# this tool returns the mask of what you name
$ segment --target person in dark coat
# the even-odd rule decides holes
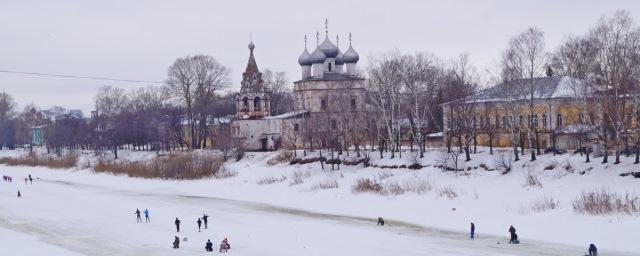
[[[208,227],[208,218],[209,216],[205,214],[204,213],[202,219],[204,223],[204,228],[207,229]]]
[[[31,184],[32,184],[33,180],[31,174],[29,174],[28,177]]]
[[[173,247],[174,249],[178,249],[179,247],[180,240],[179,237],[175,236],[174,242],[173,243]]]
[[[382,226],[384,226],[384,221],[382,217],[380,217],[379,216],[377,225]]]
[[[597,256],[597,249],[595,245],[594,244],[590,244],[589,248],[588,252],[589,250],[589,256]]]
[[[180,232],[180,224],[181,222],[177,217],[174,222],[175,224],[177,232]]]
[[[21,194],[19,190],[18,189],[17,198],[21,198]]]
[[[208,251],[213,251],[213,243],[208,239],[207,243],[206,241],[205,250]]]
[[[197,223],[199,231],[200,233],[201,231],[201,226],[202,222],[200,218],[198,218]]]
[[[473,222],[471,222],[470,234],[470,238],[472,238],[473,240],[475,233],[475,226]]]
[[[135,213],[137,218],[137,222],[141,222],[142,221],[141,217],[141,213],[139,209],[136,209]]]
[[[511,225],[509,229],[510,237],[510,243],[514,243],[517,239],[516,229],[512,226]]]

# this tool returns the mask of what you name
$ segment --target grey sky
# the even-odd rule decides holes
[[[640,14],[640,1],[505,1],[334,1],[330,0],[316,1],[157,1],[60,1],[0,0],[0,70],[8,70],[110,77],[126,79],[160,81],[165,79],[167,68],[177,57],[202,53],[214,56],[219,61],[232,69],[233,88],[239,88],[238,84],[248,57],[247,43],[251,32],[256,46],[255,53],[259,68],[287,72],[291,82],[299,78],[298,56],[303,49],[303,35],[309,34],[309,51],[315,47],[315,31],[324,34],[324,19],[329,18],[329,34],[334,42],[336,33],[340,35],[341,49],[346,50],[348,32],[353,32],[353,47],[361,54],[360,68],[365,68],[368,56],[396,48],[403,52],[428,51],[444,58],[451,58],[463,53],[468,53],[473,63],[481,70],[492,68],[509,37],[530,26],[540,27],[545,33],[547,46],[554,49],[568,34],[582,34],[604,14],[611,15],[616,9],[628,9],[635,18]],[[16,75],[0,73],[0,87],[15,97],[21,108],[29,102],[45,108],[54,105],[81,109],[86,112],[93,108],[93,96],[100,86],[107,85],[134,88],[145,84]]]

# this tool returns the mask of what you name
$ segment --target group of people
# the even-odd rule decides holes
[[[27,185],[29,181],[31,185],[32,183],[33,185],[33,180],[31,174],[29,174],[27,178],[26,176],[24,179],[25,183],[25,185]]]
[[[12,177],[10,176],[3,175],[3,181],[8,182],[12,182]]]
[[[225,237],[221,243],[219,247],[219,252],[226,252],[230,249],[230,245],[227,238]],[[206,242],[205,246],[205,250],[208,251],[213,251],[213,244],[210,240],[210,239]]]
[[[204,225],[204,229],[208,229],[208,220],[209,216],[205,214],[203,214],[203,216],[197,219],[196,223],[198,227],[198,232],[201,232],[202,226],[203,223]],[[230,248],[230,243],[229,243],[227,238],[225,237],[221,243],[219,249],[220,252],[225,252],[229,250]],[[178,218],[176,218],[174,222],[176,228],[176,232],[179,233],[180,232],[180,228],[182,221]],[[213,244],[209,239],[205,244],[205,250],[208,251],[213,251]],[[175,238],[173,244],[173,248],[177,249],[178,247],[179,249],[180,240],[178,236],[175,236]]]
[[[519,244],[519,242],[518,237],[516,233],[516,229],[511,225],[509,229],[508,230],[510,234],[510,239],[509,243],[512,244]],[[588,252],[588,256],[597,256],[597,248],[594,244],[590,244],[589,247]],[[473,222],[471,222],[470,234],[470,238],[474,239],[475,235],[475,226]]]
[[[148,209],[145,209],[142,213],[144,213],[145,218],[145,222],[149,223],[150,222],[149,213]],[[142,222],[141,213],[141,211],[138,209],[136,209],[135,214],[137,218],[137,222]]]

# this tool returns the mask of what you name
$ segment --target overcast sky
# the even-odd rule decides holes
[[[583,34],[604,14],[610,15],[618,9],[628,9],[636,21],[640,21],[640,1],[571,1],[549,0],[527,1],[444,1],[374,1],[370,0],[354,1],[302,1],[298,0],[276,1],[158,1],[113,1],[62,1],[0,0],[0,70],[52,73],[153,81],[164,81],[168,68],[177,57],[198,54],[212,55],[219,61],[232,69],[233,91],[238,87],[248,56],[247,44],[251,33],[256,46],[255,53],[259,68],[286,72],[292,82],[300,77],[297,59],[304,46],[304,33],[309,34],[310,52],[315,46],[315,31],[324,32],[324,19],[329,18],[329,34],[334,42],[336,33],[340,35],[340,45],[344,52],[349,31],[353,34],[353,47],[361,54],[359,68],[366,68],[368,56],[396,49],[404,52],[427,51],[447,59],[466,52],[480,71],[492,68],[510,37],[532,25],[544,30],[548,49],[554,48],[570,34]],[[30,76],[0,73],[0,88],[13,95],[21,108],[26,104],[33,103],[43,108],[58,105],[74,109],[82,109],[86,116],[93,107],[93,96],[99,87],[106,85],[133,88],[148,84]]]

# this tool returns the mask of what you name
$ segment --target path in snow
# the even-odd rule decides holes
[[[34,185],[24,187],[23,199],[15,199],[12,191],[0,186],[0,200],[8,203],[0,205],[0,227],[36,236],[48,244],[86,255],[137,255],[141,254],[168,255],[198,255],[204,253],[203,246],[208,238],[216,244],[226,235],[234,247],[228,255],[469,255],[583,255],[585,249],[562,245],[523,239],[520,245],[505,244],[507,237],[485,236],[481,232],[476,240],[469,240],[466,234],[434,229],[399,221],[386,220],[388,226],[376,227],[375,216],[368,218],[318,213],[257,203],[209,197],[167,194],[160,191],[146,191],[140,192],[112,187],[57,180],[41,180]],[[171,221],[178,216],[183,222],[180,237],[187,236],[189,241],[183,242],[181,250],[171,250],[170,245],[176,233]],[[134,208],[150,208],[152,224],[135,224]],[[195,221],[204,211],[211,216],[210,229],[203,232],[196,232]],[[602,255],[633,255],[629,253],[603,252]],[[50,255],[68,255],[51,249]]]

